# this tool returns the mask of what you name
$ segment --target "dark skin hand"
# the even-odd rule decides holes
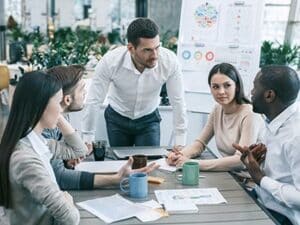
[[[259,164],[261,164],[265,159],[266,154],[267,150],[266,146],[264,144],[260,143],[258,144],[253,144],[248,147],[243,147],[237,144],[233,144],[233,147],[237,150],[241,152],[243,154],[244,152],[251,151],[254,157]]]
[[[259,164],[265,159],[266,147],[264,144],[258,144],[252,145],[248,147],[242,147],[236,144],[233,144],[234,149],[235,148],[242,153],[241,160],[243,162],[252,178],[254,182],[259,186],[262,179],[265,175],[263,171],[261,171]]]

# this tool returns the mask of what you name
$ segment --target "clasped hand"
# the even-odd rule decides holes
[[[264,172],[260,169],[260,165],[265,159],[267,149],[265,145],[261,143],[259,144],[255,144],[251,145],[248,147],[243,147],[237,144],[233,144],[234,148],[242,153],[241,158],[241,160],[244,164],[248,170],[249,173],[256,184],[260,185],[261,179],[265,176]]]
[[[176,145],[178,146],[174,146],[171,152],[168,154],[167,159],[166,158],[168,164],[174,166],[182,166],[184,162],[186,162],[189,158],[183,155],[182,151],[183,147],[184,146]]]

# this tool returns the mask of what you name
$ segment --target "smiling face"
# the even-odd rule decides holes
[[[141,72],[146,68],[152,68],[156,66],[158,60],[158,56],[160,44],[160,40],[158,35],[154,38],[139,38],[139,44],[135,47],[132,43],[128,43],[128,49],[131,54],[132,59],[137,69]]]
[[[220,73],[216,73],[211,77],[210,86],[211,92],[216,102],[223,106],[226,105],[230,104],[234,101],[235,101],[236,88],[236,84],[235,83],[232,79],[225,75]]]

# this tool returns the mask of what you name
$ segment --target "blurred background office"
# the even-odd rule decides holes
[[[95,65],[107,51],[117,46],[126,44],[126,33],[127,25],[136,17],[148,17],[154,19],[160,27],[160,34],[162,46],[170,49],[176,53],[180,42],[179,34],[183,0],[66,0],[62,1],[50,0],[0,0],[0,65],[8,67],[11,90],[23,71],[49,68],[56,65],[81,64],[85,65],[88,78],[92,76]],[[255,12],[262,11],[262,25],[257,24],[256,31],[259,35],[256,41],[260,49],[258,56],[260,66],[271,64],[285,64],[299,70],[300,66],[300,0],[267,0],[258,4],[260,8],[254,8]],[[188,144],[192,141],[202,128],[213,105],[213,101],[208,91],[195,91],[187,87],[186,96],[189,123]],[[172,145],[172,118],[166,89],[162,87],[160,112],[163,118],[161,144],[166,145]],[[0,133],[4,126],[8,112],[9,92],[8,83],[2,80],[7,79],[7,70],[3,68],[0,72],[2,86],[1,93],[0,108],[1,112]],[[99,129],[97,137],[106,138],[105,129]],[[101,112],[98,127],[105,127]],[[248,1],[231,1],[235,4],[240,4]],[[80,128],[80,124],[73,122],[75,127]],[[251,78],[247,86],[251,89]],[[204,87],[208,89],[206,82]],[[75,116],[74,121],[79,119]],[[189,85],[188,81],[185,85]]]

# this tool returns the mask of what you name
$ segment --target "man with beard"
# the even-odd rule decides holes
[[[49,130],[44,130],[43,135],[47,138],[59,141],[63,141],[63,139],[67,137],[62,134],[67,134],[74,133],[75,131],[68,121],[68,113],[82,110],[84,105],[84,101],[86,93],[85,82],[82,78],[85,69],[79,65],[71,65],[69,66],[57,66],[49,69],[47,73],[52,75],[62,82],[63,98],[61,104],[63,110],[64,116],[61,116],[58,122],[56,129]],[[51,162],[57,181],[61,189],[66,190],[82,190],[98,188],[109,185],[119,184],[120,180],[132,172],[131,167],[133,161],[131,157],[126,164],[119,170],[117,174],[111,175],[102,175],[79,171],[73,170],[76,164],[80,163],[80,161],[85,155],[80,159],[76,159],[64,161],[59,159],[52,159]],[[83,153],[89,153],[91,150],[91,146],[88,152],[86,147],[81,139],[81,143],[78,143],[78,136],[77,139],[76,146],[66,146],[66,148],[72,147],[75,148],[82,148]],[[156,164],[152,164],[138,170],[141,172],[150,172],[158,167]]]
[[[93,134],[95,132],[96,116],[97,111],[108,93],[108,105],[104,113],[110,146],[160,146],[160,124],[161,118],[158,111],[159,97],[161,88],[165,82],[168,94],[173,110],[173,122],[176,145],[185,145],[187,124],[186,117],[186,110],[184,98],[184,92],[182,80],[182,73],[176,55],[171,51],[160,46],[159,30],[157,25],[151,20],[147,18],[138,18],[131,23],[127,30],[128,45],[118,48],[105,54],[97,66],[88,95],[86,111],[84,115],[83,133],[89,133]]]

